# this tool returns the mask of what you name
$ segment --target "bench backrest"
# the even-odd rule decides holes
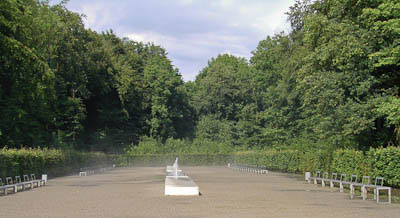
[[[320,178],[321,176],[321,172],[320,171],[316,171],[316,173],[315,177]]]
[[[329,173],[328,172],[324,172],[324,179],[328,179],[329,177]]]
[[[384,178],[382,177],[376,177],[375,182],[376,187],[378,184],[379,186],[379,180],[381,182],[380,186],[383,186],[384,182]]]
[[[9,185],[13,184],[13,182],[12,177],[6,177],[6,184]]]
[[[340,179],[340,181],[346,181],[346,179],[347,175],[345,174],[341,174]]]
[[[26,182],[30,181],[29,178],[29,176],[27,175],[23,175],[24,182]]]
[[[337,180],[337,173],[332,173],[331,176],[331,180]]]
[[[363,176],[362,179],[361,183],[362,181],[362,184],[370,184],[370,176]]]
[[[350,179],[350,182],[355,183],[357,182],[357,175],[355,175],[353,174]]]
[[[0,186],[3,186],[2,178],[0,178]]]
[[[31,181],[36,180],[36,179],[34,174],[31,174]]]
[[[21,183],[21,177],[19,176],[15,176],[15,183]]]

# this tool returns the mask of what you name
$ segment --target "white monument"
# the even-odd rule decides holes
[[[167,166],[166,170],[167,176],[166,174],[165,185],[165,195],[179,195],[183,196],[194,195],[199,195],[199,188],[196,183],[194,183],[192,179],[188,176],[180,169],[179,170],[178,162],[178,158],[177,158],[172,166]]]

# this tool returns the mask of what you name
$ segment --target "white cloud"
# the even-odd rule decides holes
[[[189,5],[193,3],[193,0],[179,0],[179,2],[183,5]]]
[[[205,66],[210,58],[216,56],[220,53],[228,53],[248,58],[256,47],[259,41],[270,35],[289,29],[286,19],[285,13],[295,0],[208,0],[172,0],[168,1],[162,0],[130,1],[126,0],[79,0],[68,3],[71,9],[87,15],[85,25],[97,31],[112,29],[120,36],[127,37],[136,41],[152,42],[165,48],[174,64],[179,68],[185,80],[189,80]]]

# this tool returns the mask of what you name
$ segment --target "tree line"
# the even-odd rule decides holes
[[[167,56],[167,51],[159,46],[118,37],[112,30],[100,33],[84,27],[82,19],[84,15],[69,11],[63,2],[51,6],[48,1],[28,0],[24,1],[4,0],[0,2],[0,146],[15,147],[73,147],[86,150],[121,151],[128,146],[136,146],[141,142],[157,141],[159,146],[168,141],[180,138],[180,146],[198,145],[205,141],[233,148],[255,148],[316,147],[324,149],[350,148],[363,149],[400,143],[400,24],[400,4],[392,0],[366,0],[362,1],[344,0],[297,0],[287,13],[291,28],[289,33],[279,33],[260,41],[249,60],[224,53],[210,59],[208,65],[201,70],[194,81],[184,82],[177,68],[173,66]]]

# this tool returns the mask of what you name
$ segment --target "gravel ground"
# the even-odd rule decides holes
[[[389,205],[377,204],[373,201],[351,200],[348,193],[339,193],[337,189],[324,188],[306,183],[296,176],[290,174],[272,173],[265,175],[242,173],[223,167],[183,167],[184,171],[199,185],[201,196],[188,197],[164,196],[164,187],[165,169],[160,167],[137,167],[118,169],[101,174],[93,175],[86,177],[70,176],[49,180],[48,186],[5,196],[0,194],[0,218],[99,218],[164,217],[184,218],[211,217],[225,218],[264,217],[329,218],[333,217],[348,218],[393,218],[400,217],[400,205],[395,204]]]

